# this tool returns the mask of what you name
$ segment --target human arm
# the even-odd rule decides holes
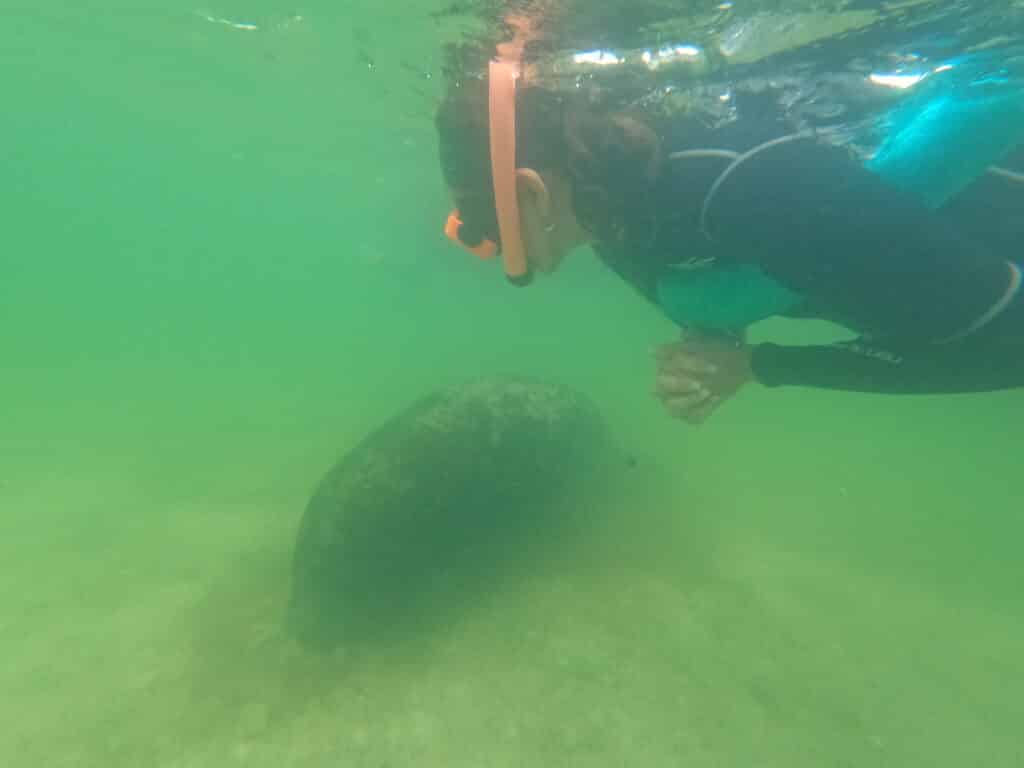
[[[852,161],[846,153],[802,140],[774,148],[737,170],[721,188],[709,216],[711,235],[735,253],[746,253],[767,274],[804,295],[813,315],[835,320],[863,334],[857,341],[825,346],[789,347],[767,344],[752,349],[751,368],[756,379],[769,386],[798,385],[876,392],[965,392],[1007,388],[1024,384],[1021,359],[1024,345],[1024,312],[1019,295],[1022,280],[1020,268],[979,241],[968,240],[946,217],[928,209]]]

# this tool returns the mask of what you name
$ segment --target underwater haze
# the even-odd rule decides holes
[[[526,292],[507,286],[497,265],[465,257],[440,234],[450,204],[439,171],[433,114],[441,94],[442,44],[476,32],[483,18],[445,0],[326,2],[110,3],[5,1],[0,11],[0,208],[4,230],[0,259],[0,765],[12,768],[439,767],[1015,768],[1024,764],[1024,620],[1020,480],[1022,392],[905,398],[750,386],[698,430],[671,420],[653,396],[653,349],[679,332],[584,251]],[[622,456],[622,469],[568,502],[592,507],[592,530],[468,605],[433,631],[356,653],[305,651],[283,631],[294,545],[304,507],[327,469],[381,423],[428,391],[479,375],[530,375],[573,387],[599,405]],[[751,59],[871,22],[875,3],[651,3],[639,6],[735,14]],[[841,331],[779,320],[755,328],[755,336],[807,341]]]

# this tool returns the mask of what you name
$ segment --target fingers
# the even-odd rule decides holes
[[[711,392],[698,381],[684,377],[662,375],[657,377],[655,394],[659,397],[667,411],[673,416],[679,418],[686,418],[692,413],[703,406],[712,396]]]
[[[710,398],[709,393],[699,393],[694,395],[663,399],[663,405],[670,416],[680,419],[688,421],[706,405]]]
[[[687,351],[685,347],[678,345],[657,348],[656,356],[659,370],[667,372],[673,372],[712,375],[717,372],[717,367],[696,354]]]
[[[706,387],[697,379],[689,376],[665,373],[660,373],[656,378],[656,394],[663,399],[684,396],[688,396],[702,392],[706,392]]]
[[[656,393],[669,415],[693,425],[702,424],[721,402],[721,397],[712,393],[706,377],[716,375],[718,367],[703,358],[699,353],[699,348],[692,343],[678,342],[660,346],[654,351],[657,363]]]
[[[679,353],[669,360],[663,363],[660,367],[669,372],[673,372],[695,374],[707,376],[714,375],[718,370],[716,366],[696,356]]]
[[[686,377],[662,374],[657,377],[656,395],[661,401],[667,412],[673,417],[694,425],[702,424],[720,403],[721,398],[710,391],[698,380]]]
[[[663,404],[670,416],[692,425],[698,425],[703,424],[721,402],[720,398],[706,394],[662,400]]]
[[[721,402],[720,398],[716,396],[712,396],[695,408],[690,410],[682,417],[684,421],[692,425],[696,426],[704,423]]]

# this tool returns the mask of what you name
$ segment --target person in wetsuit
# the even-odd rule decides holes
[[[1024,301],[1021,297],[1024,227],[1023,151],[1016,152],[936,209],[869,169],[849,150],[789,130],[773,117],[712,127],[682,118],[667,125],[626,115],[599,113],[569,96],[527,86],[517,92],[516,188],[526,257],[533,271],[551,272],[574,247],[591,245],[603,261],[686,331],[682,341],[658,349],[657,390],[669,413],[697,424],[750,380],[769,387],[804,386],[877,393],[950,393],[987,391],[1024,386]],[[442,170],[461,217],[458,239],[467,245],[500,240],[489,160],[486,84],[467,80],[451,90],[437,114]],[[747,325],[773,315],[830,320],[858,333],[857,340],[818,346],[747,345],[743,337]]]

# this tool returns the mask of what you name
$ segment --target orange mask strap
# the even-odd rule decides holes
[[[489,103],[490,149],[495,200],[504,268],[507,275],[513,281],[523,281],[529,273],[522,238],[516,186],[516,138],[515,97],[517,68],[508,61],[492,61],[489,65]]]

